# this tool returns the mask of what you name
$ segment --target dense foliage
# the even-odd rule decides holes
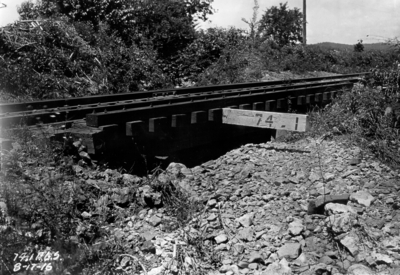
[[[24,2],[18,9],[22,21],[0,28],[0,85],[1,101],[11,101],[92,95],[154,89],[185,85],[199,85],[253,81],[261,80],[267,71],[290,71],[294,72],[321,71],[340,73],[367,71],[378,66],[383,69],[399,59],[396,51],[361,51],[362,43],[357,44],[357,50],[347,49],[337,50],[315,45],[304,46],[297,43],[301,40],[301,13],[296,9],[289,9],[287,4],[269,8],[257,21],[258,4],[256,0],[252,20],[243,20],[249,24],[249,30],[214,28],[203,30],[196,27],[199,20],[204,20],[212,13],[211,0],[159,1],[155,0],[139,1],[94,1],[42,0],[35,2]]]
[[[205,20],[211,12],[211,0],[161,1],[61,1],[44,0],[35,2],[24,2],[18,10],[22,20],[16,24],[12,24],[0,29],[0,67],[2,100],[15,100],[78,96],[131,91],[167,87],[179,82],[179,68],[171,65],[196,37],[196,25],[199,20]]]

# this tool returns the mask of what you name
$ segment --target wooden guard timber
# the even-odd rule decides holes
[[[352,88],[353,84],[367,73],[314,78],[235,84],[129,93],[101,96],[83,97],[20,103],[0,104],[0,123],[2,129],[12,128],[16,125],[25,124],[36,129],[38,125],[42,128],[51,128],[55,136],[62,136],[66,133],[81,138],[91,154],[111,154],[119,157],[136,149],[150,155],[164,155],[213,142],[222,142],[233,137],[258,134],[269,135],[276,129],[299,131],[307,130],[307,116],[295,115],[294,121],[291,114],[286,114],[289,105],[299,113],[304,113],[313,106],[327,103],[339,93]],[[263,128],[247,127],[243,125],[257,126],[258,120],[243,118],[243,114],[253,114],[257,118],[262,118],[258,124]],[[272,120],[268,120],[269,114],[264,112],[272,112]],[[233,114],[241,118],[233,119]]]
[[[309,123],[307,115],[295,114],[288,113],[268,112],[261,111],[243,110],[237,109],[223,108],[223,116],[222,121],[224,124],[237,125],[260,128],[266,128],[280,130],[286,130],[291,131],[304,132],[309,129]]]

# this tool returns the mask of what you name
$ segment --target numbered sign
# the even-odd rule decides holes
[[[223,117],[222,122],[225,124],[237,125],[253,127],[262,128],[268,128],[272,129],[293,131],[304,132],[309,129],[309,123],[307,115],[304,115],[285,113],[258,111],[247,110],[237,109],[223,108]]]

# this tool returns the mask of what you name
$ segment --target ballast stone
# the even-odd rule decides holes
[[[228,237],[224,234],[222,234],[215,237],[215,239],[216,243],[218,244],[222,243],[226,243],[228,241]]]
[[[346,247],[350,252],[354,257],[359,251],[359,249],[358,245],[360,242],[359,243],[359,238],[355,235],[351,234],[346,236],[340,241],[342,245]]]
[[[355,264],[351,266],[350,266],[347,271],[348,273],[346,274],[351,275],[374,275],[375,273],[369,268],[364,265],[360,264]]]
[[[300,220],[295,220],[289,224],[289,228],[288,229],[291,235],[292,234],[293,236],[297,236],[301,234],[301,233],[304,229],[304,227]]]
[[[350,200],[356,202],[361,205],[364,205],[365,207],[369,207],[375,199],[371,194],[365,191],[359,191],[350,195]]]
[[[333,214],[337,214],[348,213],[356,214],[356,211],[350,206],[341,204],[333,203],[329,203],[325,205],[325,212],[329,214],[329,215]]]
[[[261,274],[265,275],[277,275],[292,274],[292,271],[287,262],[286,259],[283,259],[279,262],[277,262],[277,261],[269,265],[266,270]]]
[[[243,227],[248,227],[252,225],[253,223],[253,218],[254,220],[255,213],[248,213],[236,219],[236,221],[240,223]]]
[[[298,257],[300,253],[300,251],[301,245],[298,243],[285,243],[277,252],[279,258],[285,258],[294,259]]]

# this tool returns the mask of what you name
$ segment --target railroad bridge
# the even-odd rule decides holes
[[[33,129],[45,129],[55,138],[61,138],[67,134],[74,138],[80,138],[91,155],[117,159],[133,159],[140,155],[155,156],[169,156],[176,155],[180,152],[193,152],[194,148],[215,150],[228,144],[242,141],[249,142],[268,141],[276,131],[276,127],[251,127],[223,123],[223,110],[227,108],[253,111],[286,113],[292,110],[299,114],[303,114],[314,106],[328,103],[341,92],[351,89],[366,73],[322,77],[222,85],[160,90],[85,97],[38,101],[19,103],[0,104],[0,122],[3,130],[24,124]],[[2,138],[2,144],[4,148],[11,142]]]

